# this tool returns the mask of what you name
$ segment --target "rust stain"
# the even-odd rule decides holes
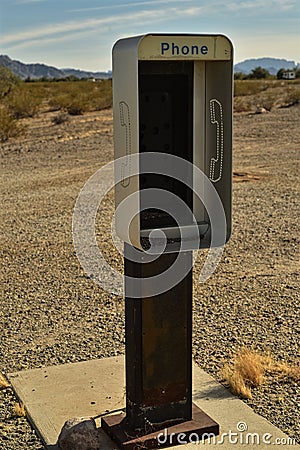
[[[181,383],[174,383],[164,386],[154,388],[150,389],[145,389],[143,393],[143,405],[144,407],[148,406],[168,404],[175,403],[184,403],[187,401],[186,382],[184,379]]]

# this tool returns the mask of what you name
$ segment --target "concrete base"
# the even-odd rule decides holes
[[[30,421],[49,450],[55,450],[58,436],[65,421],[74,417],[95,417],[101,438],[101,450],[115,450],[116,446],[100,428],[101,418],[109,413],[119,413],[124,410],[125,400],[124,357],[116,357],[104,359],[24,371],[10,374],[8,377],[19,399],[25,406]],[[222,450],[236,449],[251,447],[268,450],[271,444],[276,444],[277,448],[283,448],[292,450],[300,449],[300,445],[294,445],[284,433],[256,413],[243,402],[234,396],[226,389],[194,364],[193,373],[193,402],[220,425],[220,435],[214,438],[210,444],[206,442],[205,446],[220,446]],[[184,443],[173,448],[178,450],[187,449],[195,449],[194,444]],[[182,442],[186,440],[183,435]]]

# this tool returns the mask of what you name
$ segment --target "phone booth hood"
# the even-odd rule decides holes
[[[113,99],[114,121],[116,232],[121,239],[139,249],[160,252],[162,239],[166,252],[223,246],[229,238],[231,231],[232,165],[233,50],[232,42],[224,35],[183,34],[147,34],[118,40],[113,47]]]

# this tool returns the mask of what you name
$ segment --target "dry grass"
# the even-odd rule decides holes
[[[265,80],[235,80],[234,85],[234,96],[256,95],[263,91],[267,90],[270,85],[270,80],[269,82]]]
[[[283,363],[273,362],[270,368],[271,373],[280,377],[287,377],[297,382],[300,381],[300,366],[291,366],[284,362]]]
[[[282,378],[287,377],[296,381],[300,381],[300,366],[290,365],[286,363],[281,363],[274,361],[272,357],[268,354],[263,354],[243,347],[233,359],[232,363],[225,365],[221,373],[222,379],[230,388],[233,393],[243,398],[252,399],[252,393],[251,388],[261,386],[267,376]]]
[[[252,398],[251,390],[248,386],[247,388],[245,381],[242,376],[239,372],[234,370],[234,368],[229,365],[227,365],[223,368],[222,373],[222,378],[229,386],[232,392],[237,395],[242,397],[243,398]]]
[[[18,417],[26,417],[26,411],[24,405],[19,403],[16,403],[14,407],[14,414]]]
[[[8,382],[0,372],[0,390],[5,389],[11,386],[10,385]]]

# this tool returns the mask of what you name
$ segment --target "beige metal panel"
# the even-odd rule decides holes
[[[138,212],[140,207],[137,195],[128,200],[128,197],[139,190],[139,177],[132,174],[138,163],[136,158],[133,162],[132,155],[139,152],[138,105],[138,46],[142,36],[138,36],[132,38],[119,40],[115,45],[113,49],[113,100],[114,122],[114,140],[115,160],[124,156],[124,161],[115,164],[115,180],[122,180],[115,187],[115,197],[116,207],[125,199],[131,203],[129,208]],[[127,231],[128,223],[120,215],[116,217],[116,233],[126,242],[140,248],[140,226],[139,217],[137,214],[131,221],[129,234],[131,242],[128,242],[128,236]]]
[[[222,35],[163,35],[149,34],[144,36],[139,45],[138,54],[139,59],[144,60],[164,60],[168,59],[177,60],[230,60],[232,57],[232,45],[228,38]]]
[[[213,61],[206,62],[206,172],[221,198],[227,221],[227,240],[229,239],[231,231],[231,200],[232,196],[231,192],[232,186],[231,180],[232,176],[232,106],[232,92],[233,88],[232,65],[232,61],[225,62]]]

